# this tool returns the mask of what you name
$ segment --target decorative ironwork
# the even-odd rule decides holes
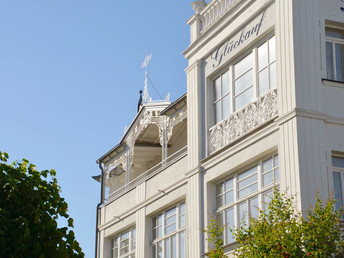
[[[253,130],[268,121],[274,118],[278,114],[277,109],[277,90],[275,89],[259,97],[256,101],[249,104],[231,115],[226,119],[220,123],[216,125],[209,130],[209,152],[211,153],[216,151],[238,139],[245,134]]]

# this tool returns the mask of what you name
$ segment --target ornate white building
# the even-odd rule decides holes
[[[210,217],[216,217],[218,221],[232,227],[257,214],[257,207],[263,210],[274,185],[297,196],[297,205],[300,210],[307,209],[313,201],[317,190],[325,200],[333,190],[339,207],[343,204],[344,180],[344,0],[213,0],[208,3],[200,0],[192,3],[195,13],[188,21],[191,41],[184,54],[190,64],[186,67],[187,81],[187,94],[172,103],[165,101],[159,102],[145,101],[118,145],[97,160],[101,169],[101,202],[97,208],[96,257],[202,257],[208,250],[208,243],[202,230],[208,225]],[[229,231],[225,229],[224,238],[227,254],[235,248],[235,242]]]

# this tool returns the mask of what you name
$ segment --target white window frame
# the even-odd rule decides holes
[[[266,37],[257,44],[248,52],[247,52],[238,58],[219,73],[211,79],[212,83],[212,96],[213,96],[211,101],[212,105],[212,113],[214,118],[212,122],[213,127],[214,125],[219,124],[227,118],[223,116],[223,107],[221,103],[221,116],[222,120],[216,122],[216,103],[223,100],[225,96],[221,94],[221,96],[216,98],[215,87],[215,81],[228,71],[229,73],[229,93],[224,95],[229,95],[230,99],[229,116],[234,113],[248,105],[250,103],[255,101],[259,96],[258,74],[267,67],[268,71],[268,86],[269,90],[273,89],[277,87],[277,71],[276,74],[276,84],[272,89],[271,86],[270,69],[272,65],[276,65],[276,38],[275,41],[275,59],[272,61],[270,61],[270,51],[269,40],[276,37],[274,34],[271,34],[267,37]],[[234,81],[236,81],[248,72],[250,70],[252,70],[253,75],[253,85],[247,87],[239,93],[235,93]],[[250,55],[251,53],[253,59],[251,68],[236,78],[234,76],[234,67],[241,61]],[[258,48],[264,44],[267,43],[268,47],[268,64],[259,70],[258,69]],[[243,106],[237,109],[235,107],[235,99],[242,94],[247,91],[250,87],[253,87],[253,95],[252,100]],[[221,81],[221,89],[222,87],[222,79]],[[264,95],[265,93],[261,94]]]
[[[332,155],[331,157],[332,171],[333,189],[335,191],[334,173],[339,173],[340,177],[340,183],[341,197],[342,205],[344,205],[344,166],[342,167],[335,167],[333,163],[333,158],[336,158],[343,159],[344,162],[344,156],[340,155]],[[337,207],[337,199],[336,201],[336,209]]]
[[[181,244],[180,243],[181,235],[184,234],[184,257],[186,257],[186,205],[185,201],[184,201],[161,212],[152,218],[152,233],[154,238],[154,230],[158,227],[154,227],[154,219],[162,215],[162,225],[161,223],[162,231],[162,236],[157,238],[153,239],[152,244],[152,257],[155,258],[159,257],[157,252],[158,244],[161,243],[162,245],[162,254],[161,258],[165,258],[165,244],[166,240],[175,236],[176,238],[176,257],[180,257],[179,255],[181,250],[180,249]],[[166,215],[167,212],[176,207],[176,214],[175,212],[176,220],[176,230],[173,231],[167,234],[165,233],[165,229],[168,225],[165,224],[167,218]],[[181,226],[181,217],[184,216],[184,224],[185,225]],[[184,213],[181,213],[181,206],[184,205]],[[169,257],[172,257],[172,247],[171,252]],[[155,257],[154,255],[155,252]]]
[[[110,257],[115,258],[135,258],[136,246],[136,228],[135,226],[122,232],[111,239],[111,253]],[[121,244],[121,236],[125,234],[128,233],[129,235],[128,240],[129,238],[129,242],[128,247],[129,251],[121,255],[120,252],[122,247]],[[114,255],[115,249],[116,249],[115,242],[117,242],[117,256]]]
[[[265,204],[266,200],[265,199],[267,194],[269,195],[273,193],[273,187],[279,187],[279,176],[278,180],[274,181],[267,186],[263,186],[263,162],[264,162],[272,158],[273,162],[272,169],[264,172],[264,174],[268,173],[269,171],[273,171],[273,177],[275,177],[274,171],[277,169],[279,172],[279,160],[277,166],[274,160],[279,155],[276,153],[274,153],[261,159],[253,165],[247,167],[233,174],[229,177],[219,182],[215,186],[215,211],[217,220],[221,223],[225,223],[226,219],[226,211],[234,208],[234,226],[236,227],[240,226],[240,222],[239,205],[246,203],[248,206],[248,217],[246,221],[250,221],[250,208],[249,201],[258,196],[258,205],[260,210],[266,210]],[[239,190],[238,183],[239,183],[238,176],[243,173],[249,170],[257,165],[257,181],[258,187],[257,191],[251,193],[240,198],[238,194]],[[223,202],[221,207],[217,207],[217,197],[224,195],[225,192],[218,194],[216,192],[216,188],[221,184],[231,179],[233,179],[233,202],[226,204]],[[224,245],[230,245],[236,242],[227,242],[226,228],[225,226],[223,234],[224,240]]]
[[[333,37],[326,36],[326,32],[329,28],[330,30],[332,29],[341,30],[343,33],[344,34],[344,32],[343,28],[338,27],[334,26],[326,26],[325,29],[325,53],[326,63],[327,65],[327,60],[326,45],[328,42],[332,44],[332,59],[333,75],[333,79],[329,78],[328,72],[327,69],[329,68],[326,68],[326,75],[327,79],[336,81],[340,82],[344,82],[344,80],[342,81],[337,78],[337,73],[338,73],[336,65],[336,61],[335,44],[339,44],[344,46],[344,36],[343,34],[343,38],[341,39]],[[344,73],[344,71],[341,72]]]

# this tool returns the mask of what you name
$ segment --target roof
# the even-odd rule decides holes
[[[174,108],[180,103],[186,100],[187,96],[187,93],[184,94],[176,100],[163,110],[159,113],[162,115],[166,114],[169,111]]]

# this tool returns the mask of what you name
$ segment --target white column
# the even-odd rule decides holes
[[[146,222],[146,208],[144,207],[136,211],[136,256],[134,257],[140,258],[144,258],[149,256],[149,242],[146,240],[149,238],[145,237],[148,235],[147,231]],[[145,182],[136,187],[136,203],[138,204],[145,200],[145,193],[146,195],[145,186]]]

